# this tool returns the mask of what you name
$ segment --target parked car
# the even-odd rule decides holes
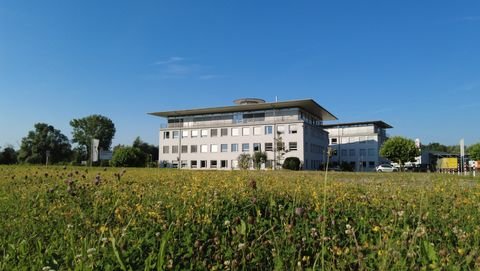
[[[389,164],[381,164],[377,166],[376,169],[377,172],[397,172],[398,170],[397,168]]]

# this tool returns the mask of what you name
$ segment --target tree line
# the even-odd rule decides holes
[[[92,115],[82,118],[70,120],[70,125],[72,128],[72,141],[59,130],[53,126],[45,123],[38,123],[34,124],[34,129],[30,131],[21,141],[20,149],[16,150],[10,145],[0,150],[0,164],[15,164],[19,163],[34,164],[80,164],[84,161],[87,161],[91,152],[91,139],[99,139],[99,149],[104,150],[110,150],[114,136],[116,132],[115,126],[111,119],[101,115]],[[119,145],[113,148],[114,153],[111,161],[101,161],[95,164],[105,166],[109,165],[116,166],[147,166],[155,163],[158,159],[158,147],[144,142],[138,136],[131,146]],[[74,148],[71,144],[75,144]]]

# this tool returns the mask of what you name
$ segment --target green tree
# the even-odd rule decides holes
[[[147,143],[143,141],[142,141],[140,137],[137,137],[133,143],[133,147],[137,148],[143,153],[145,161],[145,164],[155,162],[153,161],[158,161],[159,151],[158,147]]]
[[[276,170],[277,166],[282,166],[283,160],[285,158],[283,158],[287,151],[286,152],[285,144],[281,135],[281,132],[277,131],[277,136],[274,141],[275,147],[275,163],[274,167]]]
[[[116,146],[112,156],[111,165],[115,167],[140,167],[145,166],[144,162],[145,162],[141,151],[137,148],[132,147],[128,146]]]
[[[251,156],[249,154],[243,153],[238,156],[238,164],[239,168],[245,170],[250,168],[250,166]]]
[[[10,146],[5,147],[1,153],[0,151],[0,164],[16,164],[17,162],[17,153],[13,147],[13,146],[8,145]]]
[[[430,151],[443,152],[449,152],[448,146],[441,144],[437,142],[433,142],[421,147],[423,148],[422,149]]]
[[[106,150],[110,149],[111,144],[116,131],[114,123],[108,118],[104,116],[98,115],[92,115],[79,119],[74,119],[70,121],[70,125],[71,125],[73,129],[72,134],[73,137],[72,142],[77,143],[85,149],[87,154],[90,154],[91,140],[94,139],[99,139],[99,149],[102,149]],[[85,159],[88,157],[84,157]]]
[[[38,123],[34,125],[35,130],[29,132],[27,137],[23,138],[19,152],[18,159],[23,162],[32,164],[45,163],[46,161],[47,151],[49,154],[49,162],[54,163],[69,161],[71,156],[71,146],[67,137],[52,126],[44,123]]]
[[[260,169],[262,164],[264,164],[265,163],[267,159],[267,155],[266,152],[265,152],[258,151],[254,152],[252,159],[254,166],[256,169]]]
[[[409,139],[399,136],[395,136],[387,140],[382,146],[380,150],[380,155],[392,161],[400,163],[399,164],[401,168],[404,163],[410,161],[414,161],[416,156],[420,155],[419,149],[415,146],[415,142],[413,140]]]
[[[284,162],[282,166],[283,169],[295,170],[299,170],[300,168],[301,161],[300,160],[298,157],[287,157],[284,161]]]
[[[470,157],[470,159],[477,161],[479,161],[480,159],[480,143],[476,143],[478,144],[471,145],[468,149],[468,153]]]

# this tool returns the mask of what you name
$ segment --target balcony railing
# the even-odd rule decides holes
[[[276,123],[276,124],[280,124],[288,122],[296,121],[300,121],[296,115],[295,117],[289,116],[279,116],[274,119],[270,118],[265,119],[263,118],[252,118],[240,120],[223,120],[196,122],[190,122],[172,123],[164,124],[160,125],[160,128],[194,128],[211,127],[234,126],[239,126],[248,124],[249,125],[255,125],[268,124],[272,125]]]

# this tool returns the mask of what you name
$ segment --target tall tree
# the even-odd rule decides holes
[[[13,147],[13,146],[10,145],[5,148],[4,148],[2,152],[0,152],[0,164],[16,164],[17,162],[17,153]]]
[[[409,161],[413,161],[420,153],[419,149],[415,146],[415,142],[413,140],[398,136],[396,136],[387,140],[382,146],[380,150],[380,155],[390,160],[398,163],[402,167],[404,163]]]
[[[480,143],[476,143],[478,144],[471,145],[468,149],[468,153],[470,157],[470,159],[477,161],[480,161]]]
[[[441,144],[437,142],[433,142],[421,147],[424,149],[430,151],[444,152],[448,152],[448,147],[445,145]]]
[[[73,129],[72,134],[73,137],[72,142],[77,143],[82,146],[90,153],[91,141],[93,139],[99,139],[100,143],[99,144],[100,149],[108,150],[112,144],[112,140],[114,136],[116,131],[115,126],[111,119],[101,115],[92,115],[79,119],[74,119],[70,121],[70,125],[71,125]]]
[[[140,149],[145,155],[146,162],[149,162],[158,161],[159,151],[158,147],[147,143],[143,141],[142,141],[140,137],[137,137],[133,143],[133,147],[136,148]]]
[[[18,160],[28,163],[36,164],[37,163],[45,163],[46,161],[47,151],[49,154],[49,162],[55,163],[70,160],[71,152],[71,146],[67,137],[52,126],[44,123],[38,123],[34,125],[34,130],[28,133],[27,137],[23,138],[22,141],[18,156]]]

